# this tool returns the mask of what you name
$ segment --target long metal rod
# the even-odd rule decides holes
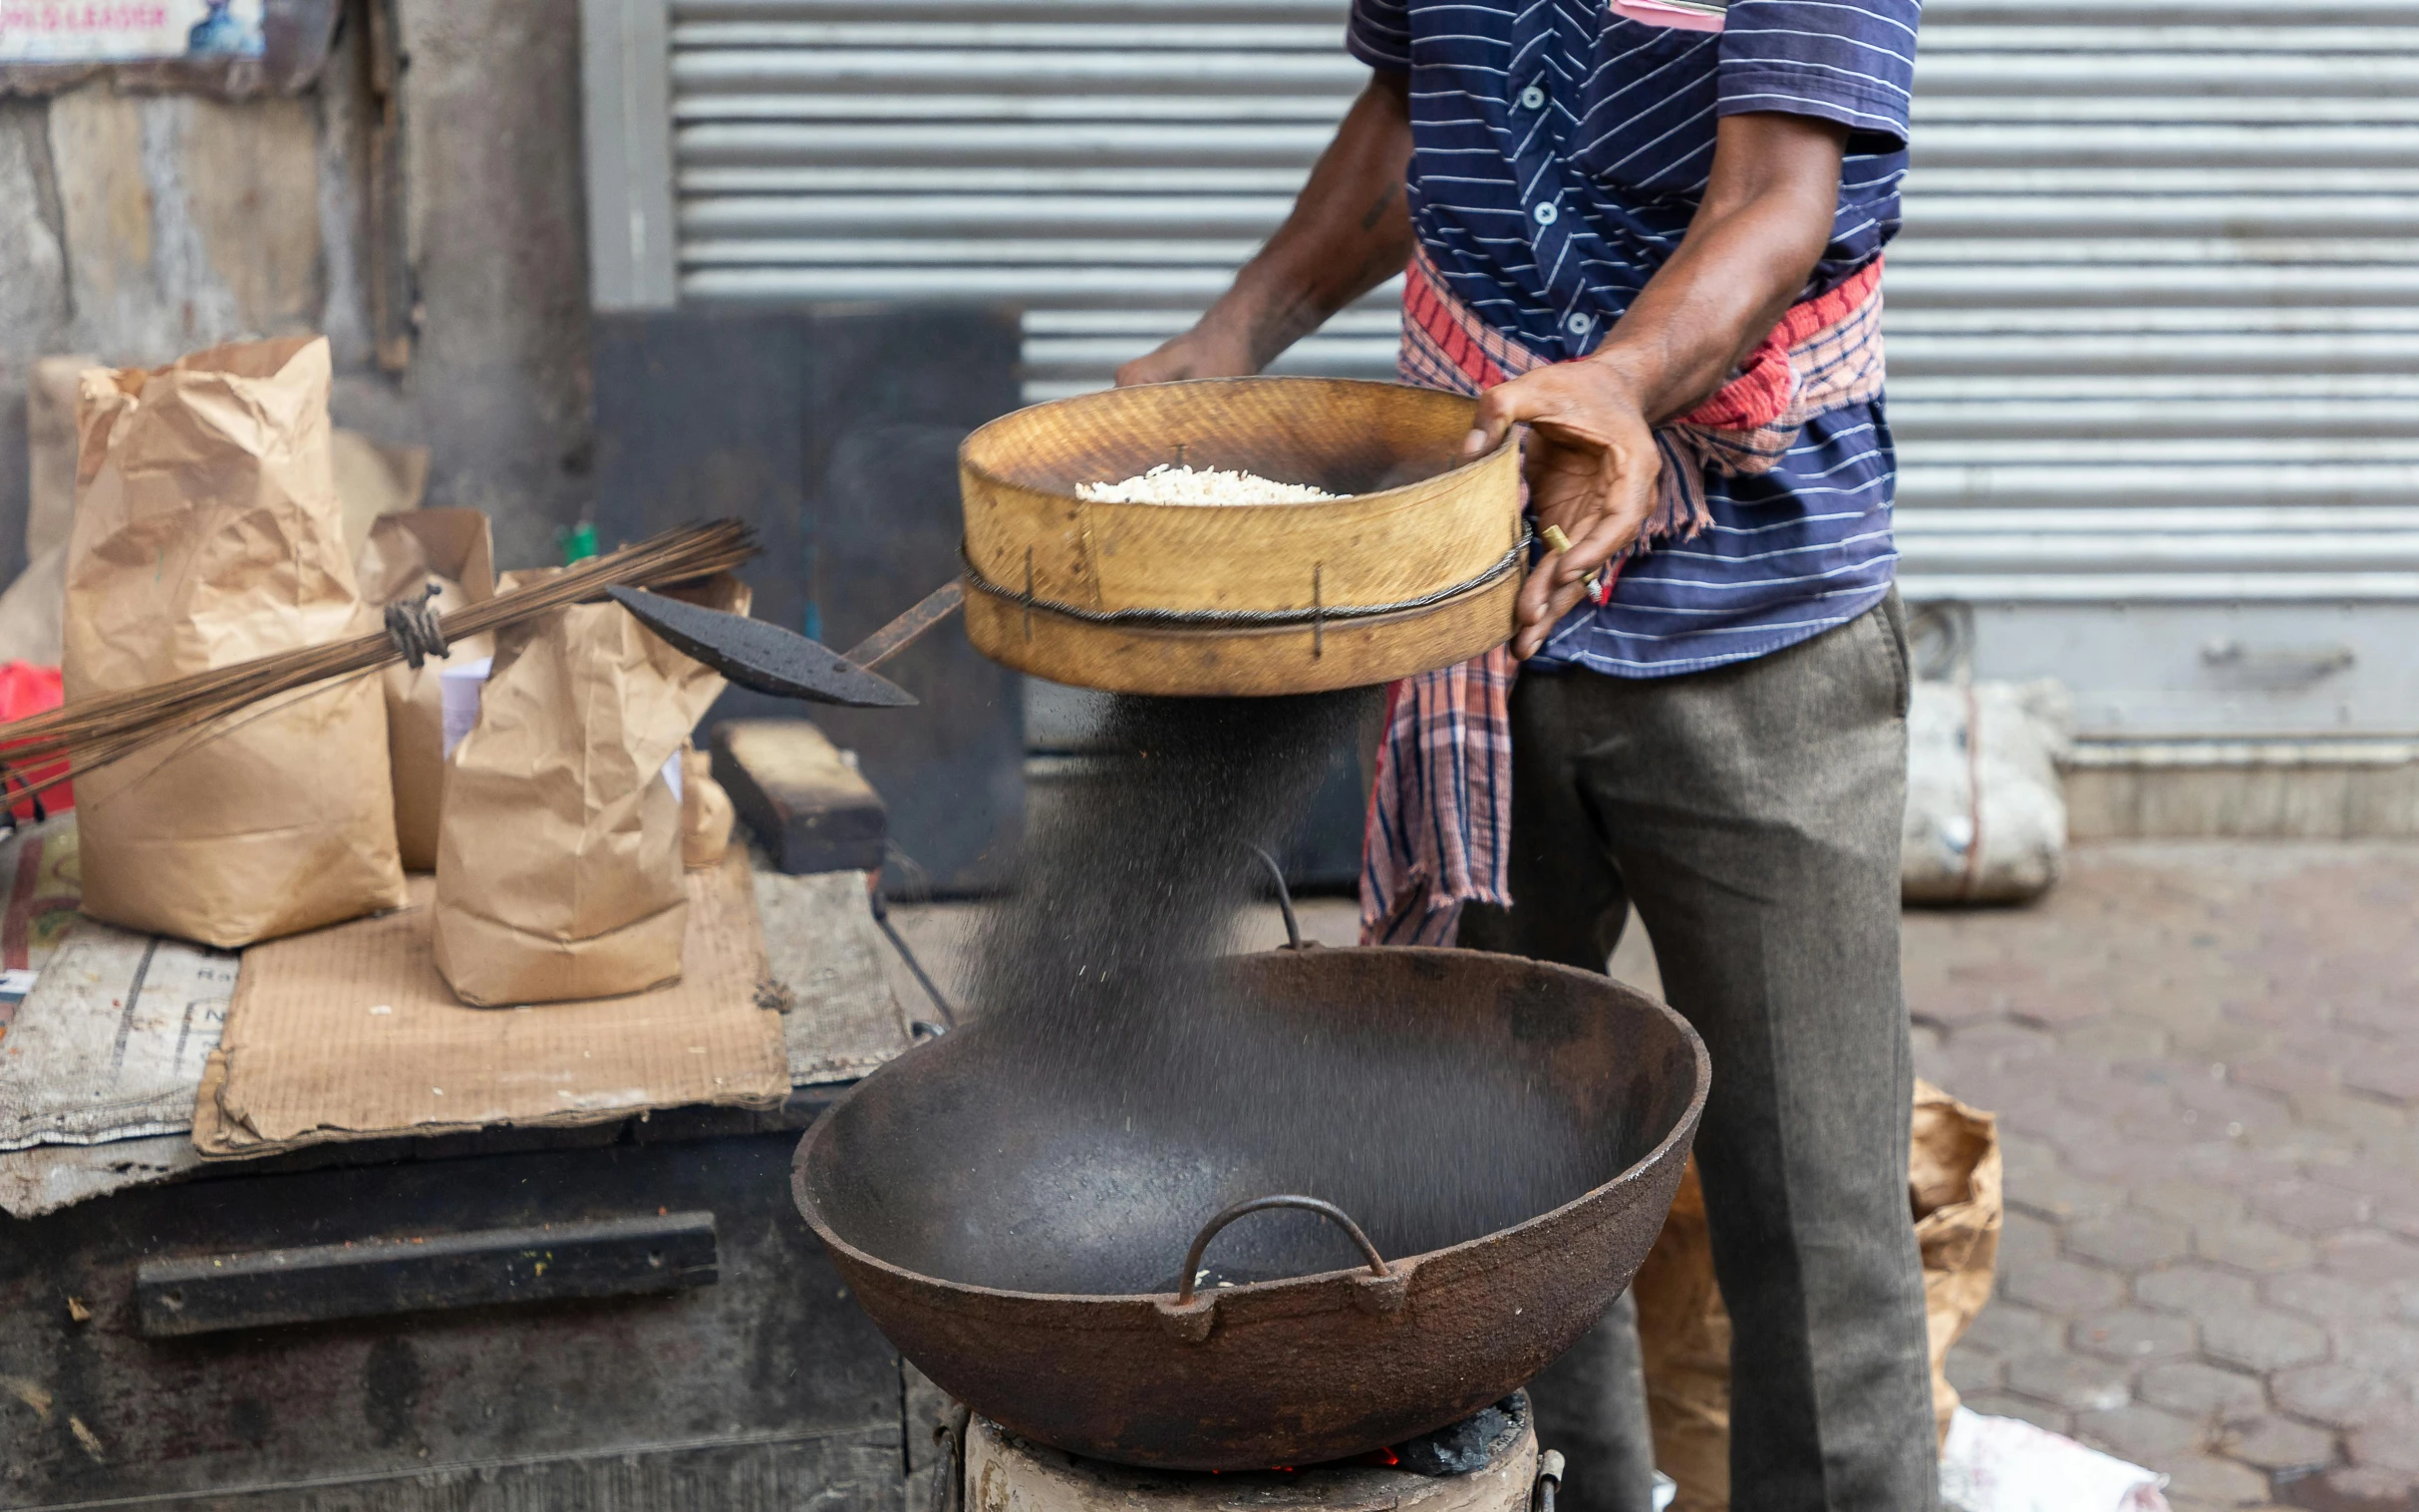
[[[953,578],[905,612],[844,653],[845,659],[869,671],[900,652],[961,607],[964,600],[964,587],[961,580]]]
[[[871,910],[874,918],[940,1016],[944,1030],[954,1031],[957,1027],[957,1019],[951,1004],[922,966],[914,952],[889,918],[886,901],[878,885],[870,894]]]
[[[1298,918],[1282,867],[1273,855],[1263,847],[1253,845],[1248,847],[1264,864],[1274,882],[1290,950],[1301,950],[1304,944]]]

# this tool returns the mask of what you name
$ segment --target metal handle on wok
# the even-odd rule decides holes
[[[1185,1259],[1177,1300],[1178,1306],[1187,1306],[1194,1300],[1196,1281],[1207,1245],[1226,1226],[1250,1213],[1277,1208],[1293,1208],[1313,1212],[1344,1230],[1364,1255],[1375,1278],[1388,1279],[1392,1276],[1380,1253],[1357,1223],[1339,1207],[1324,1200],[1303,1195],[1281,1194],[1247,1200],[1233,1205],[1214,1216],[1196,1236]]]

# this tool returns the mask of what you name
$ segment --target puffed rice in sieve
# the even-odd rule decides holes
[[[1116,482],[1078,482],[1076,496],[1086,501],[1189,505],[1221,505],[1312,502],[1343,497],[1312,485],[1280,482],[1247,471],[1210,468],[1197,469],[1185,464],[1161,463],[1138,475]]]

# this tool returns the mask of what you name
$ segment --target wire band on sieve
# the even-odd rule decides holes
[[[1164,626],[1200,628],[1255,628],[1322,625],[1327,622],[1371,619],[1433,607],[1495,583],[1523,565],[1533,538],[1524,526],[1523,534],[1501,558],[1478,575],[1418,597],[1377,605],[1323,605],[1287,610],[1161,610],[1155,609],[1093,610],[1039,597],[1029,590],[1020,592],[991,582],[971,559],[961,540],[960,555],[971,588],[1031,611],[1038,610],[1090,624]]]

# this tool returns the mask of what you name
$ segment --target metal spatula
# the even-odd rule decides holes
[[[816,641],[773,624],[707,608],[662,595],[615,586],[606,592],[664,640],[743,687],[779,697],[864,708],[914,706],[918,701],[905,690]]]

